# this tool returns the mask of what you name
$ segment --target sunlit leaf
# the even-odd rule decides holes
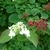
[[[47,13],[43,12],[41,12],[41,18],[43,19],[47,19],[49,16]]]
[[[11,38],[9,36],[9,31],[11,30],[8,29],[4,31],[3,31],[0,36],[0,43],[4,43],[9,41]]]
[[[32,31],[30,33],[30,37],[28,37],[28,41],[29,40],[33,43],[36,48],[38,44],[38,35]]]

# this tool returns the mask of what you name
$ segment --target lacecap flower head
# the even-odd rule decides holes
[[[9,35],[12,39],[13,35],[14,37],[18,30],[20,32],[18,33],[22,35],[25,34],[28,38],[30,35],[30,31],[27,29],[25,24],[22,23],[24,22],[19,22],[15,24],[10,27],[9,26],[10,31]]]

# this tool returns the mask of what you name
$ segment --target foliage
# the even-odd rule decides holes
[[[41,35],[40,37],[41,37],[41,39],[39,39],[40,42],[39,43],[36,49],[34,46],[30,41],[26,39],[21,41],[19,40],[15,36],[13,39],[4,44],[0,44],[0,50],[4,49],[3,50],[21,50],[22,48],[23,50],[26,49],[27,50],[28,49],[28,50],[50,50],[50,36],[46,34],[46,35]],[[23,49],[23,48],[25,48]]]
[[[50,50],[50,5],[49,0],[21,0],[23,1],[19,0],[0,0],[0,43],[3,43],[1,44],[0,45],[1,45],[0,49],[3,50],[14,50],[15,47],[15,50],[25,50],[23,49],[28,50]],[[10,40],[10,37],[8,37],[9,31],[7,30],[9,26],[13,26],[12,25],[17,23],[18,22],[20,21],[23,22],[27,27],[29,29],[31,33],[30,34],[31,36],[27,38],[27,36],[26,38],[24,34],[23,36],[21,35],[17,35],[13,38]],[[37,26],[37,21],[39,26],[39,21],[42,19],[43,20],[47,20],[46,21],[47,26],[45,27],[46,29],[45,30],[41,29],[41,25],[40,28]],[[42,27],[43,29],[44,24]],[[38,48],[33,47],[35,46]],[[13,44],[14,42],[14,46]],[[39,30],[41,31],[38,31]]]

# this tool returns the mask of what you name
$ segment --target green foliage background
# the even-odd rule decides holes
[[[34,18],[34,21],[36,19],[38,22],[39,18],[47,19],[49,25],[48,26],[50,30],[50,10],[49,11],[48,10],[46,10],[44,8],[45,5],[47,5],[48,2],[49,2],[49,0],[14,0],[13,2],[12,0],[0,0],[0,34],[10,26],[15,23],[19,21],[22,21],[27,24],[26,22],[30,19],[32,20],[32,17]],[[5,43],[0,44],[0,50],[24,50],[25,49],[25,50],[50,50],[50,34],[40,34],[39,43],[36,49],[32,43],[26,39],[23,41],[23,40],[22,41],[16,37],[15,37],[13,39]],[[26,18],[27,21],[24,21],[24,19],[23,20],[21,16],[22,16],[22,14],[25,14],[25,13],[29,15],[29,17]],[[31,17],[31,16],[33,16]],[[22,19],[22,20],[21,20]],[[19,38],[20,38],[20,37]]]

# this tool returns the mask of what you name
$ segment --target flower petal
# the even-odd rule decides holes
[[[9,35],[12,39],[12,36],[15,36],[15,34],[11,29]]]

